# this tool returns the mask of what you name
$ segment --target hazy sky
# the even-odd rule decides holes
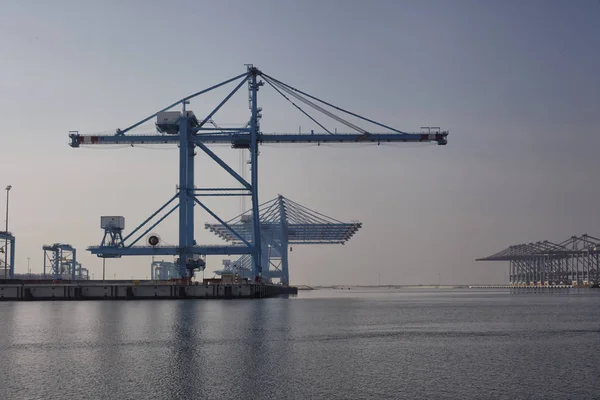
[[[0,117],[0,185],[12,184],[9,228],[17,237],[17,272],[26,272],[28,256],[33,270],[41,272],[44,243],[66,242],[78,247],[82,263],[99,278],[102,261],[83,250],[101,241],[99,215],[123,215],[130,230],[173,195],[178,178],[177,150],[171,148],[69,148],[68,130],[92,133],[121,129],[182,97],[245,71],[244,63],[252,63],[270,75],[334,103],[409,132],[427,124],[451,129],[448,146],[262,146],[260,162],[261,203],[281,193],[297,202],[339,219],[363,221],[363,228],[346,246],[296,246],[290,256],[291,281],[296,284],[375,283],[380,272],[382,282],[401,284],[436,282],[439,271],[442,283],[502,282],[508,266],[502,263],[477,263],[473,260],[518,243],[545,239],[559,241],[575,234],[600,235],[598,168],[600,89],[600,33],[598,1],[196,1],[0,1]],[[263,132],[295,132],[315,127],[287,103],[265,88],[259,91]],[[149,273],[149,257],[107,260],[108,276],[145,278]],[[244,93],[214,117],[222,125],[247,122],[249,113]],[[196,185],[223,183],[219,167],[198,156],[196,168]],[[207,114],[226,91],[190,104],[197,115]],[[201,227],[212,219],[197,208],[198,243],[219,243]],[[155,230],[169,243],[176,243],[176,216]],[[240,211],[238,201],[211,203],[221,216],[232,217]],[[224,146],[217,152],[237,166],[240,154]],[[210,258],[209,271],[220,267],[220,259]],[[343,128],[328,120],[330,128]]]

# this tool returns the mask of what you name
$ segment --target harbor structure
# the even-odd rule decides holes
[[[44,245],[43,248],[44,253],[43,276],[44,279],[62,280],[85,280],[89,279],[89,273],[87,269],[82,267],[81,263],[78,262],[76,257],[77,251],[71,244],[55,243],[51,245]]]
[[[362,226],[359,221],[343,222],[310,209],[281,195],[277,197],[264,203],[259,206],[261,237],[261,261],[263,266],[263,278],[269,281],[276,280],[285,285],[289,284],[289,273],[288,250],[296,245],[333,244],[344,244],[351,239]],[[248,210],[229,220],[224,224],[205,224],[205,228],[212,232],[228,243],[241,244],[241,238],[252,240],[251,210]],[[252,258],[247,255],[243,255],[234,261],[224,260],[223,269],[215,272],[221,275],[225,273],[235,273],[238,277],[248,278],[252,277]],[[227,226],[236,231],[242,238],[235,236]]]
[[[199,258],[209,255],[246,255],[251,259],[253,281],[260,282],[264,271],[269,271],[262,248],[263,244],[258,195],[259,190],[258,167],[259,145],[274,143],[301,144],[305,143],[322,144],[352,143],[357,144],[382,144],[400,142],[447,144],[448,131],[443,131],[438,127],[424,127],[420,132],[408,133],[378,122],[342,108],[302,91],[269,75],[249,64],[244,73],[179,100],[124,129],[117,129],[114,135],[83,135],[76,131],[69,132],[72,147],[119,144],[177,144],[179,149],[179,183],[176,193],[156,211],[129,233],[124,236],[124,225],[118,217],[113,224],[103,223],[104,238],[100,246],[91,246],[87,250],[100,257],[145,256],[176,256],[179,276],[189,278],[198,267]],[[263,110],[258,104],[258,92],[265,84],[287,101],[323,131],[315,133],[263,133],[260,128]],[[249,229],[243,233],[238,232],[209,208],[203,198],[211,196],[248,196],[251,201],[251,213],[247,214]],[[198,206],[230,232],[235,241],[228,245],[203,245],[196,242],[194,230],[195,222],[194,206]],[[248,104],[250,114],[248,122],[238,127],[222,128],[214,124],[213,117],[245,84],[248,89]],[[196,150],[213,160],[238,182],[239,186],[205,187],[197,186],[194,173]],[[178,245],[157,244],[136,245],[150,232],[178,209],[179,214]],[[232,148],[248,151],[251,177],[249,182],[209,148],[212,144],[229,144]],[[187,106],[191,99],[234,82],[236,87],[204,118],[198,118]],[[315,114],[329,118],[348,128],[348,132],[340,133],[325,126],[323,122],[319,122]],[[157,132],[139,134],[132,131],[154,118]],[[357,123],[366,123],[384,132],[358,126]],[[285,283],[289,276],[282,269],[281,278]],[[360,122],[350,122],[348,116]],[[172,110],[180,106],[182,111]],[[281,252],[280,257],[285,257],[285,252]]]
[[[9,279],[13,279],[15,272],[15,236],[11,232],[5,231],[0,231],[0,253],[3,253],[0,259],[0,278]]]
[[[176,279],[180,278],[179,273],[179,268],[177,263],[173,261],[157,260],[159,261],[152,261],[151,266],[151,280],[158,281],[164,281],[169,280]],[[201,270],[205,269],[203,265],[200,269]]]
[[[476,261],[501,261],[508,262],[509,285],[517,287],[537,287],[560,286],[566,285],[576,287],[597,286],[600,281],[600,239],[586,234],[579,236],[573,236],[559,243],[555,243],[547,240],[538,242],[514,245],[487,257],[477,259]]]

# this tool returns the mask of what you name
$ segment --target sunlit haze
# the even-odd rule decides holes
[[[185,96],[244,72],[248,63],[285,82],[331,102],[404,131],[419,131],[421,126],[439,126],[450,131],[447,145],[267,145],[260,147],[260,202],[282,195],[341,221],[361,220],[363,227],[346,245],[294,246],[290,256],[291,284],[413,284],[438,282],[450,284],[506,282],[507,264],[473,261],[513,244],[547,239],[557,241],[582,233],[600,235],[600,217],[595,209],[600,191],[597,181],[600,110],[600,28],[597,22],[600,6],[598,1],[279,1],[97,1],[0,1],[0,105],[2,124],[0,147],[0,187],[11,184],[9,230],[16,235],[16,272],[26,272],[29,256],[32,272],[42,272],[42,244],[69,243],[77,248],[80,261],[99,279],[103,261],[84,250],[101,242],[100,215],[125,215],[127,231],[134,228],[175,193],[178,177],[177,146],[92,146],[75,149],[68,146],[68,132],[110,133],[130,125]],[[267,86],[259,90],[263,132],[307,132],[318,127]],[[150,257],[125,257],[107,260],[107,277],[146,279],[150,270]],[[213,118],[222,126],[243,125],[249,118],[247,91],[243,90]],[[196,157],[196,185],[207,186],[232,182],[207,156]],[[189,108],[199,116],[207,115],[232,87],[192,101]],[[199,244],[220,243],[218,238],[204,229],[204,223],[215,221],[196,207],[196,239]],[[240,200],[216,200],[209,204],[226,220],[240,213]],[[176,215],[155,229],[166,243],[177,244]],[[222,145],[213,149],[239,170],[240,151]],[[209,257],[206,275],[221,267],[221,257]],[[328,128],[344,130],[336,121],[325,120]],[[152,123],[138,131],[153,132]]]

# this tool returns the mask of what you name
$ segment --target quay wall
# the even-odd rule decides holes
[[[132,284],[65,283],[49,284],[14,284],[6,283],[0,285],[0,301],[68,300],[137,300],[160,299],[211,299],[264,298],[287,294],[297,294],[297,288],[287,286],[264,284],[216,284],[205,285],[155,284],[142,284],[138,285]]]

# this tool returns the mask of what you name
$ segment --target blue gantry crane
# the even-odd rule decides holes
[[[43,275],[44,279],[46,279],[48,275],[55,280],[61,280],[65,278],[75,280],[81,277],[82,273],[81,266],[76,259],[76,249],[69,244],[57,243],[50,245],[43,245],[44,256]]]
[[[89,273],[88,269],[84,268],[80,262],[75,261],[74,266],[75,264],[75,280],[89,280]],[[64,271],[64,276],[72,278],[72,268],[73,264],[72,260],[67,258],[62,261],[62,271]]]
[[[83,145],[136,144],[177,144],[179,148],[179,182],[177,193],[131,232],[123,237],[124,227],[106,225],[104,240],[100,246],[92,246],[87,249],[100,257],[116,257],[137,255],[164,256],[168,255],[177,256],[180,277],[190,276],[199,255],[251,255],[254,278],[259,282],[263,271],[261,231],[259,217],[258,182],[258,167],[259,145],[271,143],[350,143],[429,142],[446,145],[448,133],[438,128],[418,133],[407,133],[341,108],[287,84],[265,73],[252,65],[247,65],[246,72],[179,100],[124,129],[117,129],[114,135],[83,135],[76,131],[70,131],[70,145],[76,148]],[[259,129],[263,111],[258,105],[258,91],[265,83],[307,117],[324,132],[318,133],[264,133]],[[204,196],[248,196],[251,200],[250,226],[252,234],[248,237],[237,232],[206,205],[202,200]],[[197,204],[237,238],[239,244],[223,245],[198,245],[195,240],[194,225],[194,208]],[[226,171],[239,183],[238,187],[199,188],[195,186],[194,171],[195,149],[199,149]],[[211,123],[214,115],[247,83],[250,114],[249,122],[243,126],[231,128],[218,127]],[[179,214],[178,245],[135,245],[147,234],[178,208]],[[212,144],[228,144],[235,149],[248,149],[251,172],[250,183],[208,148]],[[229,84],[236,85],[219,104],[203,118],[198,119],[194,113],[186,108],[191,99]],[[313,115],[317,112],[349,128],[350,133],[342,133],[329,129]],[[156,117],[156,134],[133,134],[129,132]],[[347,116],[387,131],[382,133],[373,132],[343,118],[339,115]],[[171,111],[181,105],[181,111]]]
[[[9,279],[14,279],[15,255],[15,236],[10,232],[4,231],[0,231],[0,253],[3,253],[4,256],[0,257],[0,269],[2,272],[0,276],[0,279],[8,278]]]
[[[305,207],[279,194],[276,198],[264,203],[259,206],[261,241],[261,259],[263,278],[271,279],[279,279],[280,283],[287,285],[289,281],[288,248],[292,245],[319,244],[345,244],[362,227],[362,223],[358,222],[345,223]],[[230,228],[248,241],[252,240],[252,212],[249,210],[221,224],[205,224],[205,228],[229,243],[240,244],[241,240],[231,232]],[[223,270],[216,272],[236,272],[239,276],[247,277],[246,271],[252,271],[252,260],[246,254],[233,262],[225,263]]]
[[[89,270],[81,265],[81,263],[77,262],[76,263],[76,279],[81,280],[89,280]]]

